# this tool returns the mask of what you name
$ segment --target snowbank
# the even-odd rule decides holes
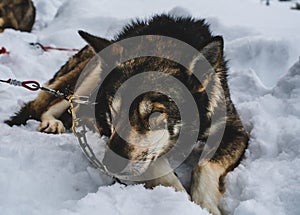
[[[249,96],[243,84],[234,84],[234,82],[242,79],[244,83],[254,83],[259,84],[255,75],[250,76],[249,73],[240,73],[244,78],[239,77],[231,82],[235,85],[233,92],[238,102],[237,106],[247,127],[251,129],[251,140],[246,155],[246,159],[243,160],[241,165],[228,175],[227,180],[227,192],[225,193],[224,204],[228,211],[235,211],[235,215],[259,214],[294,215],[300,213],[300,208],[297,202],[300,200],[300,139],[299,135],[300,129],[300,113],[299,109],[300,105],[300,62],[297,62],[289,71],[288,73],[281,78],[273,89],[266,90],[263,86],[255,87]],[[249,89],[251,84],[245,84]]]
[[[76,206],[71,209],[62,210],[62,215],[72,215],[89,214],[93,215],[99,214],[99,211],[104,214],[112,214],[151,215],[154,213],[158,215],[173,214],[177,214],[188,215],[192,214],[209,215],[207,211],[200,208],[196,204],[189,202],[186,195],[182,193],[177,193],[170,188],[162,187],[157,187],[152,190],[147,190],[141,185],[124,187],[123,185],[115,185],[108,187],[100,187],[97,193],[89,194],[84,198],[77,202]]]

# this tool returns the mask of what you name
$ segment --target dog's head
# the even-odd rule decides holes
[[[214,81],[214,77],[207,71],[202,72],[203,81],[201,83],[193,74],[193,73],[199,58],[191,58],[190,63],[190,68],[186,68],[179,64],[166,59],[151,57],[143,57],[122,61],[123,47],[113,44],[113,42],[105,39],[96,37],[81,31],[80,34],[94,49],[96,54],[111,44],[114,48],[110,51],[110,56],[105,56],[101,58],[102,69],[104,69],[107,59],[112,59],[115,63],[115,67],[105,79],[96,95],[97,99],[97,103],[95,111],[96,119],[100,133],[109,137],[103,162],[110,171],[118,175],[139,175],[144,172],[153,161],[167,153],[175,146],[182,127],[181,114],[175,102],[170,96],[154,90],[145,92],[133,98],[129,105],[127,95],[135,92],[135,89],[127,90],[127,94],[118,94],[118,91],[128,79],[145,72],[154,71],[158,71],[171,75],[180,80],[188,89],[196,101],[199,111],[205,112],[205,118],[209,117],[209,112],[214,110],[209,107],[212,106],[208,100],[205,90]],[[223,43],[222,38],[216,37],[211,42],[201,49],[202,53],[213,67],[217,68],[223,59]],[[158,77],[151,75],[144,79],[139,81],[138,86],[142,88]],[[173,86],[167,85],[183,102],[185,100],[180,93],[180,89],[172,89]],[[158,40],[157,50],[163,45]],[[186,53],[180,53],[179,55],[186,57]],[[137,52],[140,50],[132,50],[132,52]],[[179,54],[171,52],[167,54]],[[153,38],[149,37],[147,39],[151,40]],[[161,85],[166,84],[162,82]]]
[[[117,98],[110,106],[111,118],[107,120],[114,119],[114,122],[110,121],[111,129],[111,135],[107,145],[106,153],[104,159],[104,163],[109,167],[111,171],[121,174],[130,175],[138,175],[145,171],[151,162],[169,151],[174,145],[179,134],[181,125],[180,114],[176,105],[176,104],[165,95],[155,92],[148,92],[137,97],[131,104],[128,112],[128,108],[123,108],[124,104],[121,98]],[[128,118],[129,123],[125,122]]]

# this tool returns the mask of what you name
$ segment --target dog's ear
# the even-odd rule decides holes
[[[213,38],[210,43],[207,44],[201,51],[201,52],[206,59],[210,64],[213,67],[220,63],[223,58],[223,54],[224,42],[222,37],[221,36],[217,36]]]
[[[97,37],[86,32],[80,30],[79,32],[78,30],[79,35],[93,48],[96,53],[100,52],[102,50],[108,46],[112,44],[112,42],[103,38]]]
[[[218,76],[215,76],[217,73],[211,71],[216,71],[215,69],[224,67],[223,66],[223,50],[224,44],[223,39],[221,36],[217,36],[212,38],[212,39],[208,44],[204,46],[200,52],[200,55],[196,55],[192,60],[189,66],[189,71],[193,73],[195,75],[197,75],[197,79],[201,82],[201,86],[198,88],[193,90],[193,92],[199,93],[200,92],[204,92],[208,89],[206,88],[212,87],[214,82],[211,80],[215,80],[219,78]],[[197,84],[193,82],[192,87],[193,85],[197,86]],[[195,79],[190,79],[191,82]],[[214,79],[213,76],[216,78]]]
[[[111,46],[111,49],[109,49],[110,53],[109,52],[108,56],[102,56],[103,60],[108,61],[114,61],[112,62],[116,63],[120,60],[123,53],[123,47],[108,40],[103,38],[97,37],[86,32],[82,31],[78,31],[79,35],[94,49],[95,53],[98,53],[104,49],[109,46]]]

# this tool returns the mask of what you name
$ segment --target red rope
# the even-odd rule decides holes
[[[19,81],[15,79],[1,80],[0,78],[0,82],[6,83],[14,86],[20,86],[32,91],[36,91],[40,89],[41,88],[39,83],[38,82],[33,80],[25,81]]]
[[[43,50],[46,51],[54,50],[63,51],[74,51],[75,52],[80,51],[80,49],[72,48],[59,48],[48,46],[46,46],[40,45]]]
[[[42,50],[47,52],[48,51],[54,50],[63,51],[72,51],[76,52],[80,51],[80,49],[72,48],[60,48],[49,46],[45,46],[39,43],[31,43],[31,45],[38,45]],[[3,46],[0,50],[0,55],[3,54],[10,54],[9,50],[8,52],[7,49],[4,47]]]
[[[9,54],[10,52],[9,53],[5,47],[2,47],[0,50],[0,54]]]
[[[27,89],[32,91],[36,91],[40,89],[40,84],[36,81],[30,80],[32,81],[24,81],[22,82],[22,86]]]
[[[57,50],[60,51],[73,51],[77,52],[81,50],[80,49],[72,48],[60,48],[49,46],[45,46],[40,43],[30,43],[31,45],[40,47],[43,51]]]
[[[62,98],[68,101],[70,101],[69,100],[66,94],[61,92],[58,90],[56,90],[40,86],[40,84],[36,81],[32,80],[26,81],[19,81],[15,79],[11,79],[5,80],[0,79],[0,82],[9,84],[15,86],[23,87],[29,90],[33,91],[42,90],[55,96],[59,98]]]

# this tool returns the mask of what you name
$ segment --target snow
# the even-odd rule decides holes
[[[283,215],[300,215],[300,134],[300,31],[299,26],[300,12],[289,9],[288,3],[271,2],[271,6],[267,7],[258,0],[209,0],[164,1],[152,0],[141,1],[137,0],[126,1],[108,0],[95,1],[91,0],[82,1],[78,0],[34,0],[37,10],[37,20],[32,33],[24,33],[9,29],[0,35],[0,46],[5,46],[11,55],[0,55],[0,79],[13,77],[22,80],[36,80],[42,83],[48,80],[74,52],[61,52],[57,51],[45,52],[27,45],[30,41],[59,47],[82,48],[85,44],[76,31],[82,29],[101,36],[112,38],[128,20],[137,17],[148,17],[156,13],[169,12],[178,16],[191,15],[200,18],[206,18],[211,25],[213,33],[223,35],[225,40],[225,53],[230,65],[229,82],[233,100],[251,137],[245,157],[241,163],[226,179],[226,190],[222,203],[227,213],[237,215],[266,215],[270,214]],[[50,135],[37,132],[38,122],[30,121],[24,126],[10,128],[2,122],[19,109],[21,104],[34,98],[38,94],[27,90],[0,84],[0,100],[4,105],[0,106],[0,215],[77,214],[199,214],[209,214],[206,210],[189,201],[185,194],[176,192],[171,188],[159,187],[149,191],[140,185],[126,187],[118,184],[111,185],[113,180],[93,169],[81,152],[76,139],[71,133],[59,135]]]
[[[208,212],[200,209],[196,204],[189,202],[186,195],[182,193],[178,193],[168,188],[160,186],[155,188],[152,190],[146,190],[140,185],[125,187],[122,185],[115,185],[108,187],[100,187],[97,193],[89,194],[84,198],[78,201],[75,208],[62,210],[62,215],[99,214],[99,210],[104,214],[128,214],[137,215],[141,214],[146,215],[152,215],[154,211],[157,215],[171,214],[181,214],[185,215],[194,214],[199,214],[208,215]]]
[[[300,131],[300,114],[299,110],[300,104],[300,60],[279,80],[274,88],[270,89],[264,89],[262,85],[257,80],[257,76],[247,74],[242,73],[243,78],[240,77],[231,81],[233,86],[233,91],[239,94],[233,93],[238,101],[238,109],[240,110],[243,120],[248,127],[252,127],[250,144],[246,156],[247,157],[238,168],[227,177],[228,189],[224,199],[224,203],[229,211],[235,211],[235,214],[290,214],[299,214],[300,210],[298,203],[300,199],[300,175],[299,171],[300,163],[300,139],[298,135]],[[255,82],[258,86],[254,86],[254,92],[250,91],[251,95],[242,96],[249,93],[245,90]],[[241,79],[246,85],[242,86]]]

